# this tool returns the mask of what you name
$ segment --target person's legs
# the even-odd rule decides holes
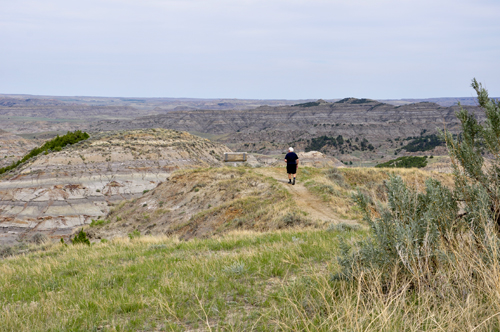
[[[293,180],[292,184],[295,185],[296,175],[297,167],[296,165],[293,173]]]
[[[292,166],[287,164],[287,171],[289,182],[290,183],[292,183],[291,177],[293,172],[293,169],[290,167]]]

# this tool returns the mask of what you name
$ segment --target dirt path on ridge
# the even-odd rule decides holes
[[[256,173],[276,179],[286,190],[291,193],[294,200],[298,207],[304,212],[308,213],[308,217],[314,220],[321,220],[327,222],[338,223],[343,222],[353,224],[357,224],[356,220],[341,219],[328,204],[308,191],[309,190],[298,180],[295,185],[288,184],[288,180],[284,169],[281,171],[262,167],[253,169]]]

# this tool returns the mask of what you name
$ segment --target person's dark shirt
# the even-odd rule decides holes
[[[287,164],[296,164],[296,160],[298,160],[299,159],[296,153],[294,152],[288,152],[284,159],[288,160],[287,161]]]

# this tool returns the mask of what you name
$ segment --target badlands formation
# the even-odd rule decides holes
[[[92,219],[96,219],[107,214],[112,206],[121,201],[140,196],[157,186],[168,178],[174,170],[199,167],[220,166],[223,153],[230,151],[227,147],[183,132],[161,129],[150,129],[124,132],[111,132],[95,135],[89,139],[67,147],[61,151],[38,156],[12,172],[4,175],[0,183],[0,244],[11,244],[17,239],[25,239],[35,232],[43,232],[55,238],[71,234],[76,227],[90,223]]]
[[[223,110],[172,111],[165,114],[142,117],[131,120],[101,120],[91,130],[100,131],[119,129],[131,129],[160,127],[206,134],[211,138],[237,151],[247,151],[273,155],[283,153],[291,143],[301,151],[310,144],[312,139],[323,136],[336,137],[340,135],[352,141],[351,147],[345,149],[341,152],[360,154],[360,142],[365,139],[374,146],[374,151],[363,151],[362,159],[394,156],[394,150],[401,147],[402,139],[421,135],[424,131],[427,135],[445,127],[453,132],[457,132],[459,124],[455,114],[459,107],[443,107],[434,103],[425,102],[399,106],[382,103],[374,100],[347,98],[334,103],[320,101],[290,106],[262,106],[250,111]],[[477,114],[480,120],[484,118],[484,114],[477,106],[467,106],[468,110]],[[339,159],[345,155],[337,150],[329,153]]]

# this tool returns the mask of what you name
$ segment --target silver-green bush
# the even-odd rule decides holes
[[[446,265],[452,264],[461,242],[473,243],[479,257],[486,263],[497,259],[500,249],[498,235],[500,218],[500,102],[489,99],[487,91],[474,79],[471,86],[477,91],[479,103],[486,113],[486,120],[483,125],[477,121],[476,116],[461,107],[457,115],[461,123],[461,133],[455,137],[448,131],[443,132],[454,168],[455,189],[450,190],[436,180],[428,179],[423,194],[407,186],[400,177],[391,177],[386,183],[388,199],[387,205],[378,204],[374,206],[370,204],[367,197],[359,191],[352,197],[363,212],[365,222],[371,227],[371,233],[367,238],[352,245],[345,242],[341,244],[342,255],[338,259],[343,271],[334,278],[355,278],[361,271],[376,268],[387,274],[396,270],[420,280],[429,278]],[[486,166],[484,155],[489,158]]]

